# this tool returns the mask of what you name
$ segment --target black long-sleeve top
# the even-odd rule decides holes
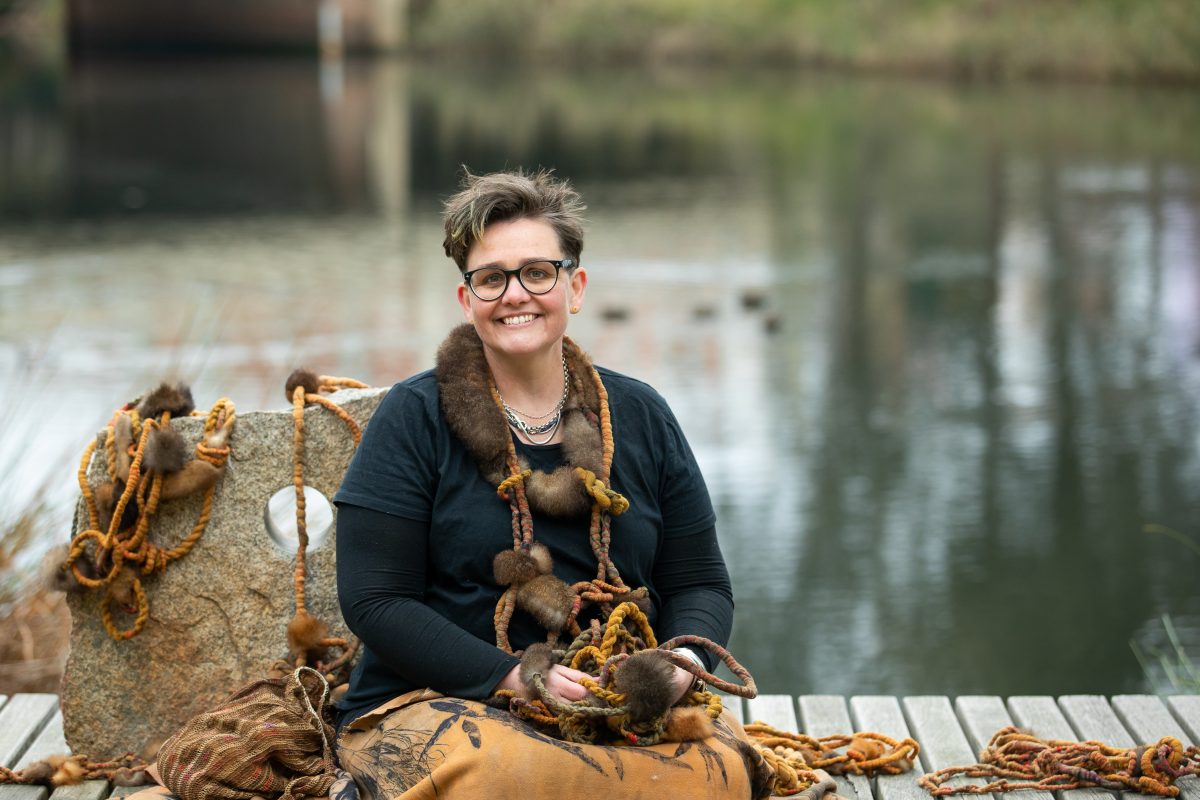
[[[375,414],[338,493],[337,558],[339,601],[347,625],[364,642],[364,652],[338,709],[343,723],[410,689],[428,687],[457,697],[485,698],[517,661],[494,646],[493,609],[503,591],[490,572],[495,553],[512,546],[510,513],[441,418],[433,374],[424,373],[395,386]],[[611,555],[628,586],[647,586],[654,608],[649,618],[660,640],[693,633],[726,645],[732,622],[733,603],[729,578],[715,535],[715,519],[703,480],[678,425],[665,402],[645,384],[602,369],[611,407],[616,444],[610,483],[630,500],[630,511],[613,519]],[[570,583],[595,577],[596,564],[587,537],[587,517],[563,520],[534,514],[534,536],[552,550],[555,574]],[[513,646],[520,649],[546,636],[532,619],[518,610],[508,629]],[[560,445],[535,447],[518,443],[519,453],[535,468],[552,469],[563,459]],[[700,653],[711,670],[715,657]]]

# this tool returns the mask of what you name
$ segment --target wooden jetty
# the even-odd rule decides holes
[[[1014,723],[1040,737],[1070,740],[1100,740],[1122,748],[1155,741],[1164,736],[1174,736],[1186,745],[1200,743],[1200,695],[1171,696],[1121,695],[1109,699],[1096,695],[998,697],[994,696],[915,696],[898,698],[893,696],[768,695],[746,702],[726,697],[726,706],[744,721],[762,721],[781,729],[804,732],[816,737],[868,729],[897,739],[912,736],[921,744],[920,768],[906,774],[876,777],[838,776],[839,792],[849,800],[928,800],[929,795],[915,783],[922,772],[975,762],[978,753],[997,729]],[[56,694],[20,694],[10,697],[0,696],[0,765],[18,769],[45,756],[67,752]],[[137,789],[110,786],[105,780],[95,780],[50,791],[42,786],[0,785],[0,800],[100,800],[121,797]],[[1022,792],[1020,800],[1137,800],[1145,795],[1088,789],[1065,792]],[[1200,800],[1200,779],[1192,777],[1179,781],[1182,800]]]

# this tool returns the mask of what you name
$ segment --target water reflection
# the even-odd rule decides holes
[[[700,458],[717,504],[739,602],[734,647],[768,692],[1037,693],[1139,691],[1144,679],[1126,643],[1150,634],[1160,612],[1171,611],[1191,647],[1200,646],[1199,559],[1171,541],[1140,532],[1147,521],[1193,532],[1200,496],[1196,398],[1200,374],[1200,146],[1194,136],[1200,109],[1175,94],[1096,87],[981,89],[780,75],[481,73],[353,62],[331,71],[303,61],[182,63],[84,63],[48,92],[8,79],[0,99],[0,370],[15,423],[0,438],[4,458],[29,449],[28,431],[38,431],[38,462],[8,489],[53,473],[70,492],[70,457],[111,408],[163,374],[191,378],[202,404],[229,393],[242,409],[283,406],[282,379],[296,363],[382,385],[427,366],[444,331],[459,318],[435,213],[461,162],[477,170],[542,162],[576,178],[591,205],[589,307],[573,332],[603,363],[649,380],[671,400]]]

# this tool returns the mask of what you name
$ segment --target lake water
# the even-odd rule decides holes
[[[439,200],[453,190],[460,163],[478,171],[544,164],[575,180],[589,204],[589,303],[570,331],[603,364],[648,380],[672,402],[709,481],[738,604],[732,649],[768,692],[986,694],[1169,691],[1163,671],[1143,672],[1129,644],[1165,650],[1164,612],[1200,661],[1200,554],[1145,525],[1165,525],[1200,543],[1200,107],[1193,92],[1126,87],[968,86],[792,73],[468,71],[445,65],[228,59],[181,62],[90,61],[61,72],[0,68],[0,475],[0,518],[47,492],[55,536],[66,536],[77,454],[114,408],[163,377],[189,380],[202,407],[227,394],[244,410],[285,407],[283,379],[298,364],[384,386],[431,365],[433,350],[460,315],[453,298],[456,271],[440,250]]]

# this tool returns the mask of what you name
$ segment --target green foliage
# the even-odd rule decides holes
[[[1155,78],[1200,79],[1200,21],[1193,0],[1099,0],[1082,4],[1073,0],[677,0],[558,0],[549,4],[528,0],[480,0],[467,4],[434,0],[413,26],[416,48],[474,59],[600,61],[681,61],[824,63],[888,70],[927,71],[977,77],[1062,76],[1114,79]]]

